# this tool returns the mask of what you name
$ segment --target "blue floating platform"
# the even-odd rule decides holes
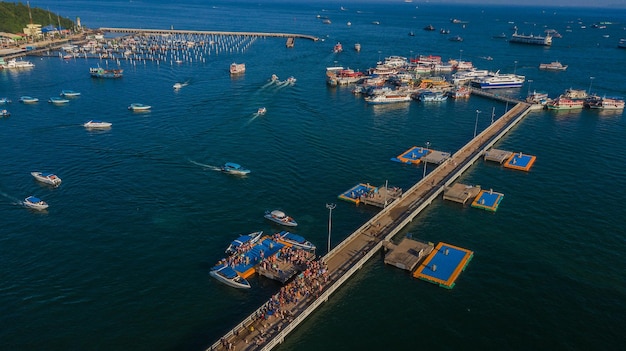
[[[496,192],[492,190],[481,190],[474,200],[471,205],[473,207],[495,212],[504,196],[504,194]]]
[[[338,198],[342,200],[354,203],[358,205],[360,202],[360,197],[367,194],[376,189],[376,187],[369,184],[360,183],[339,195]]]
[[[398,157],[391,158],[392,161],[404,163],[409,163],[417,165],[421,162],[421,158],[429,154],[432,150],[422,147],[414,146],[403,153],[397,156]]]
[[[458,277],[473,257],[474,252],[463,248],[440,242],[413,274],[414,277],[420,279],[428,281],[449,289],[453,288]]]
[[[248,251],[242,255],[241,262],[233,267],[234,270],[240,274],[243,278],[247,278],[256,272],[255,268],[263,259],[276,254],[279,250],[286,245],[275,241],[266,236],[257,243]]]
[[[529,171],[536,159],[536,156],[530,155],[526,155],[520,152],[521,153],[516,153],[510,156],[508,160],[504,163],[504,167],[518,170]]]

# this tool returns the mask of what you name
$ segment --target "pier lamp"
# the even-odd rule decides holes
[[[474,132],[474,138],[476,137],[477,131],[478,116],[481,112],[480,110],[476,110],[476,116]]]
[[[423,178],[425,178],[427,166],[427,162],[425,158],[424,160],[424,165],[423,174]],[[427,150],[428,149],[429,149],[430,144],[431,143],[427,141],[425,144]]]
[[[592,83],[595,78],[596,77],[590,77],[590,83],[589,88],[588,95],[591,95],[591,91]]]
[[[531,86],[533,82],[534,81],[529,79],[528,82],[529,83],[528,88],[528,92],[527,97],[529,97],[531,93],[530,94],[531,90]]]
[[[332,211],[336,206],[337,205],[332,203],[330,204],[326,204],[326,208],[330,209],[329,210],[329,214],[328,231],[328,252],[330,252],[331,248],[331,237],[332,217]]]

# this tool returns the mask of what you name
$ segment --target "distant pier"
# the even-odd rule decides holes
[[[180,34],[183,35],[187,34],[190,35],[196,34],[201,35],[212,35],[235,36],[271,37],[288,38],[296,38],[307,39],[315,41],[319,41],[319,38],[315,36],[303,34],[269,32],[242,32],[220,31],[200,31],[196,30],[152,29],[124,28],[102,27],[98,31],[113,33],[136,34],[144,34],[149,35],[153,34],[168,35]]]

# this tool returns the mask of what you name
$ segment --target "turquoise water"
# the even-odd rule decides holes
[[[330,88],[325,85],[325,67],[340,65],[364,71],[386,56],[428,54],[472,61],[479,68],[521,73],[533,82],[509,93],[524,96],[530,90],[546,91],[554,97],[568,88],[589,89],[601,95],[626,96],[624,57],[616,42],[625,35],[626,13],[622,10],[450,7],[421,4],[351,5],[341,12],[338,4],[187,3],[183,6],[159,2],[44,2],[38,5],[72,18],[79,16],[84,26],[295,32],[316,35],[325,41],[296,40],[295,48],[286,50],[284,39],[260,38],[244,50],[225,51],[182,65],[120,62],[126,73],[121,80],[94,80],[88,75],[89,66],[115,64],[111,61],[30,57],[37,67],[23,72],[0,71],[0,95],[12,98],[11,117],[0,120],[3,166],[0,170],[0,282],[0,341],[6,350],[112,349],[117,350],[201,350],[255,309],[280,287],[275,281],[251,278],[252,291],[238,291],[209,278],[208,271],[236,234],[277,229],[263,219],[263,211],[280,207],[300,223],[296,231],[326,251],[328,211],[324,204],[334,202],[332,240],[335,245],[377,212],[336,200],[337,195],[360,182],[408,187],[421,178],[423,169],[388,161],[410,147],[428,142],[435,149],[453,153],[472,137],[477,113],[479,131],[489,125],[492,108],[501,116],[507,105],[477,97],[435,105],[369,106],[346,87]],[[412,279],[409,274],[374,259],[281,345],[280,350],[452,348],[554,349],[619,349],[625,344],[626,298],[622,189],[626,186],[624,119],[622,112],[607,114],[584,110],[571,113],[538,112],[530,115],[496,146],[538,156],[530,173],[518,172],[480,161],[459,180],[506,194],[496,214],[437,200],[404,231],[424,241],[445,242],[475,251],[475,256],[452,291]],[[564,35],[549,48],[515,45],[491,37],[515,26],[527,33],[553,27]],[[64,182],[55,190],[36,183],[28,172],[38,170],[55,172]],[[247,178],[231,177],[212,169],[226,162],[238,162],[253,171]],[[18,203],[32,193],[51,204],[47,213],[34,213]],[[53,106],[45,101],[66,88],[83,93],[65,106]],[[114,123],[110,131],[88,132],[80,125],[93,118]],[[421,28],[430,23],[465,38],[461,44]],[[566,72],[538,71],[539,63],[557,60],[570,66]],[[297,77],[296,85],[279,87],[267,85],[270,75]],[[246,62],[246,74],[232,79],[227,70],[232,62]],[[151,113],[132,113],[126,109],[133,101],[153,105]],[[38,105],[23,105],[15,101],[24,94],[39,97]],[[452,16],[470,22],[464,27],[449,23]],[[190,84],[175,93],[173,83],[188,80]],[[604,29],[590,29],[598,21],[613,22]],[[343,42],[343,53],[331,53],[336,41]],[[316,14],[330,17],[332,25],[322,25]],[[268,109],[264,117],[253,116],[261,105]],[[351,50],[355,42],[361,43],[361,53]]]

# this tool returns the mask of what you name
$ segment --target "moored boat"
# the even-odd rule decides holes
[[[221,168],[222,171],[226,173],[238,175],[246,175],[250,173],[251,172],[250,170],[245,168],[238,164],[237,163],[227,162]]]
[[[489,75],[475,80],[472,80],[472,84],[481,88],[482,89],[507,88],[518,88],[522,86],[525,81],[525,77],[523,76],[512,74],[501,74],[498,72]]]
[[[91,77],[96,78],[101,78],[110,79],[121,78],[123,75],[123,69],[106,69],[99,67],[94,67],[90,68],[90,73]]]
[[[69,103],[69,100],[61,97],[50,97],[48,101],[50,103],[57,104],[57,105]]]
[[[241,63],[242,64],[232,63],[230,66],[230,74],[240,74],[245,72],[246,68],[245,64]]]
[[[277,210],[270,211],[266,211],[264,217],[269,220],[282,225],[294,227],[298,225],[296,221],[291,217],[286,215],[283,211],[278,210]]]
[[[550,63],[542,63],[539,65],[539,69],[545,70],[562,71],[566,70],[568,66],[567,65],[563,65],[558,61],[554,61]]]
[[[468,88],[464,86],[459,86],[454,89],[448,92],[448,96],[455,99],[468,98],[469,98],[471,94],[471,90]]]
[[[338,53],[343,51],[342,44],[339,42],[336,43],[333,49],[334,54],[335,53]]]
[[[129,110],[136,111],[146,111],[151,109],[151,107],[152,106],[139,103],[132,103],[128,108]]]
[[[438,92],[426,91],[418,95],[418,97],[419,101],[426,102],[439,102],[446,101],[448,96],[440,92]]]
[[[526,35],[518,34],[515,30],[508,42],[514,43],[518,43],[536,45],[551,46],[552,42],[552,37],[549,33],[545,36]]]
[[[35,66],[34,64],[29,61],[13,59],[10,60],[5,63],[4,68],[11,69],[20,69],[31,68]]]
[[[88,129],[107,129],[111,127],[112,123],[95,120],[91,120],[83,124],[84,127]]]
[[[392,103],[411,102],[411,95],[407,92],[403,92],[391,91],[386,93],[373,95],[374,96],[369,96],[365,98],[365,101],[370,104],[387,104]]]
[[[81,93],[76,91],[70,90],[62,90],[62,93],[61,91],[60,96],[65,97],[76,97],[81,95]]]
[[[11,100],[5,97],[1,97],[3,98],[0,98],[0,104],[7,104],[12,102]]]
[[[209,273],[212,277],[225,284],[235,288],[245,289],[249,289],[251,286],[247,280],[240,276],[238,274],[236,271],[226,264],[218,265],[212,268]]]
[[[578,99],[571,99],[562,95],[550,102],[545,105],[548,109],[553,110],[563,110],[582,109],[584,106],[584,100]]]
[[[35,103],[39,101],[39,99],[35,97],[27,96],[21,96],[19,100],[20,102],[25,103]]]
[[[247,234],[239,236],[237,239],[233,240],[224,253],[231,255],[237,253],[239,248],[244,246],[253,244],[257,242],[261,237],[264,231],[258,231]]]
[[[44,210],[48,208],[49,206],[46,202],[34,196],[29,196],[24,200],[23,204],[27,207],[37,210]]]
[[[354,45],[354,49],[358,52],[360,52],[361,48],[361,44],[359,43],[355,43]]]
[[[285,243],[294,247],[305,250],[311,251],[316,249],[316,246],[301,236],[287,231],[282,231],[276,235],[277,240]]]
[[[589,106],[592,109],[616,110],[624,109],[625,105],[624,99],[618,98],[604,97],[599,99],[594,103],[590,103]]]
[[[1,110],[0,111],[0,117],[8,117],[12,114],[8,111],[9,110],[3,109]]]
[[[41,172],[35,171],[36,172],[31,172],[31,174],[37,181],[50,185],[57,187],[61,184],[62,180],[57,176],[54,174],[45,172]]]

